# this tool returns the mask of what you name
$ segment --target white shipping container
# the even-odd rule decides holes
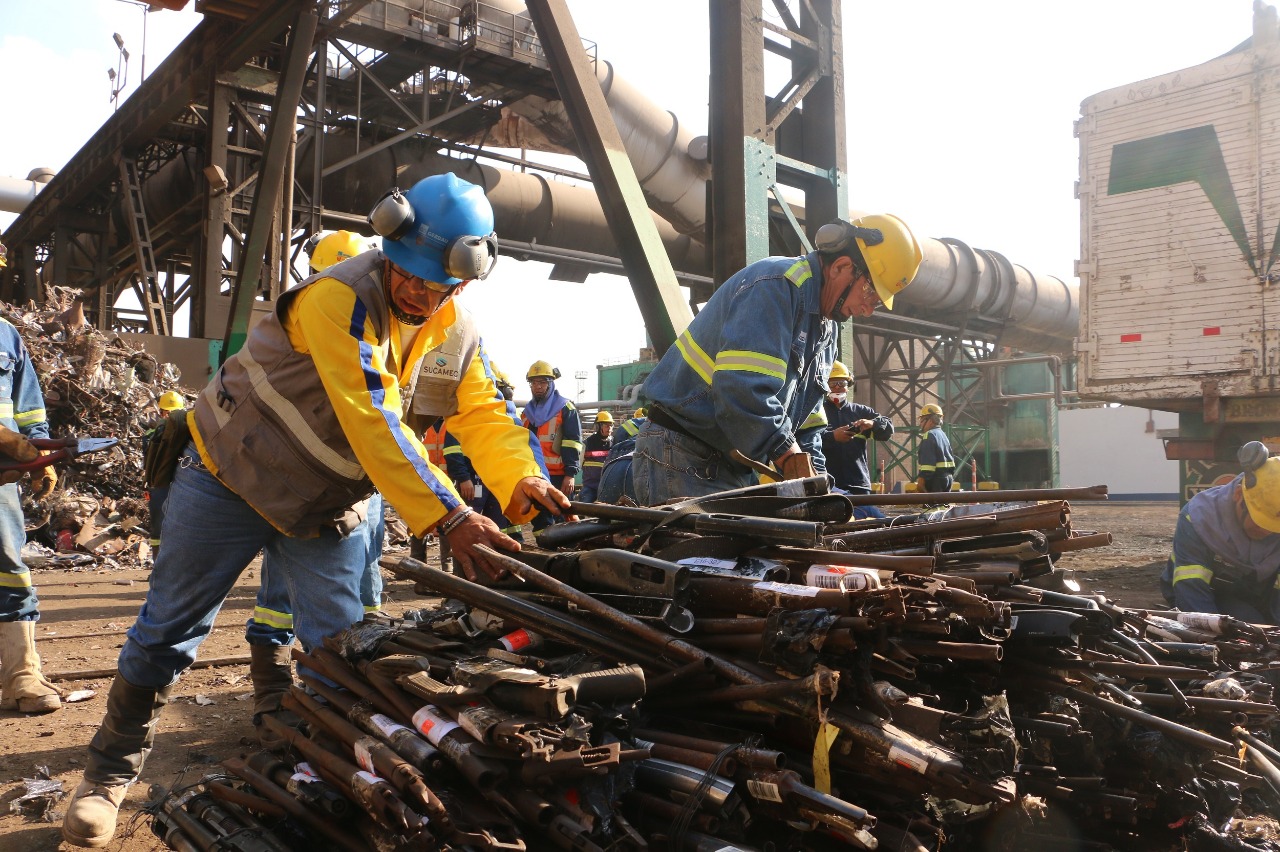
[[[1077,342],[1080,392],[1085,396],[1173,410],[1199,410],[1208,396],[1226,399],[1228,421],[1234,405],[1255,408],[1254,415],[1269,414],[1278,394],[1276,340],[1280,301],[1270,275],[1280,239],[1280,50],[1272,25],[1270,37],[1195,67],[1102,92],[1084,100],[1076,132],[1080,142],[1081,176],[1078,188],[1082,214],[1081,291],[1081,332]]]

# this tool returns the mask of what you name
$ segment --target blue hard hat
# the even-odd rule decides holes
[[[412,209],[412,218],[404,223],[412,226],[403,235],[384,235],[382,250],[393,263],[420,278],[452,287],[466,280],[485,277],[496,258],[497,250],[492,207],[481,187],[463,180],[452,173],[424,177],[397,200]],[[380,211],[376,206],[370,218],[371,224]],[[458,277],[452,273],[463,272],[467,277]]]

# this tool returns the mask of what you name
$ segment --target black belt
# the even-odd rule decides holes
[[[651,405],[648,414],[649,420],[664,428],[705,443],[702,439],[695,435],[677,421],[669,412],[657,405]]]

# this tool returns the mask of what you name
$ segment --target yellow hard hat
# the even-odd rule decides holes
[[[856,240],[869,270],[872,282],[885,308],[892,311],[895,295],[911,283],[915,276],[923,259],[921,247],[907,225],[899,218],[891,214],[873,214],[861,217],[852,223],[856,228],[877,229],[883,236],[882,241],[872,245],[867,243],[862,236],[857,236]]]
[[[832,366],[828,380],[835,379],[840,379],[851,380],[852,377],[846,365],[839,361],[835,361]]]
[[[2,242],[0,244],[0,269],[7,268],[7,249]]]
[[[1259,442],[1249,442],[1242,447],[1237,456],[1245,469],[1242,485],[1244,501],[1250,517],[1255,524],[1271,533],[1280,533],[1280,458],[1270,458],[1266,446]]]
[[[632,416],[634,418],[642,418],[647,417],[647,407],[638,407],[634,412]]]
[[[175,391],[168,391],[161,395],[158,401],[158,405],[161,410],[168,411],[172,411],[185,408],[185,400],[182,395]]]
[[[923,406],[920,411],[920,418],[931,416],[943,417],[943,410],[939,405],[931,403]]]
[[[559,370],[555,368],[548,362],[544,360],[538,360],[531,365],[526,375],[526,380],[531,380],[536,377],[540,377],[553,380],[559,378],[561,374]]]
[[[609,411],[601,410],[596,414],[595,423],[613,423],[614,419]]]
[[[317,272],[323,272],[338,263],[363,253],[368,247],[364,238],[359,234],[344,230],[340,230],[329,234],[318,241],[310,257],[310,268]]]

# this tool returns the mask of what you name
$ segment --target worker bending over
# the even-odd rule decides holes
[[[679,497],[694,497],[751,484],[756,478],[750,467],[732,458],[735,449],[753,463],[771,463],[785,480],[812,475],[821,464],[821,402],[837,347],[837,324],[853,316],[868,317],[879,304],[891,310],[894,296],[913,280],[923,256],[908,226],[893,215],[868,215],[852,223],[840,220],[821,226],[815,237],[816,250],[798,258],[770,257],[747,266],[721,285],[645,381],[644,394],[651,401],[648,424],[638,437],[633,462],[634,487],[640,504],[657,505]]]
[[[1229,483],[1199,491],[1182,509],[1173,536],[1173,551],[1160,580],[1164,599],[1182,611],[1226,614],[1253,623],[1280,624],[1280,492],[1280,458],[1271,458],[1265,445],[1257,441],[1245,444],[1237,454],[1244,471]]]
[[[393,189],[370,212],[369,223],[384,239],[383,248],[345,261],[283,293],[240,350],[228,359],[197,400],[190,415],[191,438],[173,480],[165,519],[165,542],[153,569],[146,599],[121,651],[103,722],[89,746],[83,781],[74,793],[63,822],[63,839],[78,846],[103,846],[112,839],[121,802],[143,766],[172,685],[190,664],[239,574],[262,549],[270,569],[283,572],[291,592],[297,636],[306,650],[362,618],[359,582],[366,566],[367,538],[353,533],[365,520],[362,507],[377,487],[416,535],[434,527],[450,540],[455,558],[470,579],[495,579],[504,573],[480,554],[479,545],[512,552],[521,546],[463,503],[446,474],[428,462],[424,447],[406,421],[405,401],[412,400],[414,417],[443,416],[513,520],[527,520],[537,508],[566,509],[569,501],[543,477],[529,435],[508,415],[473,320],[451,298],[466,281],[487,276],[498,254],[492,210],[481,189],[448,174],[425,178],[403,194]]]

